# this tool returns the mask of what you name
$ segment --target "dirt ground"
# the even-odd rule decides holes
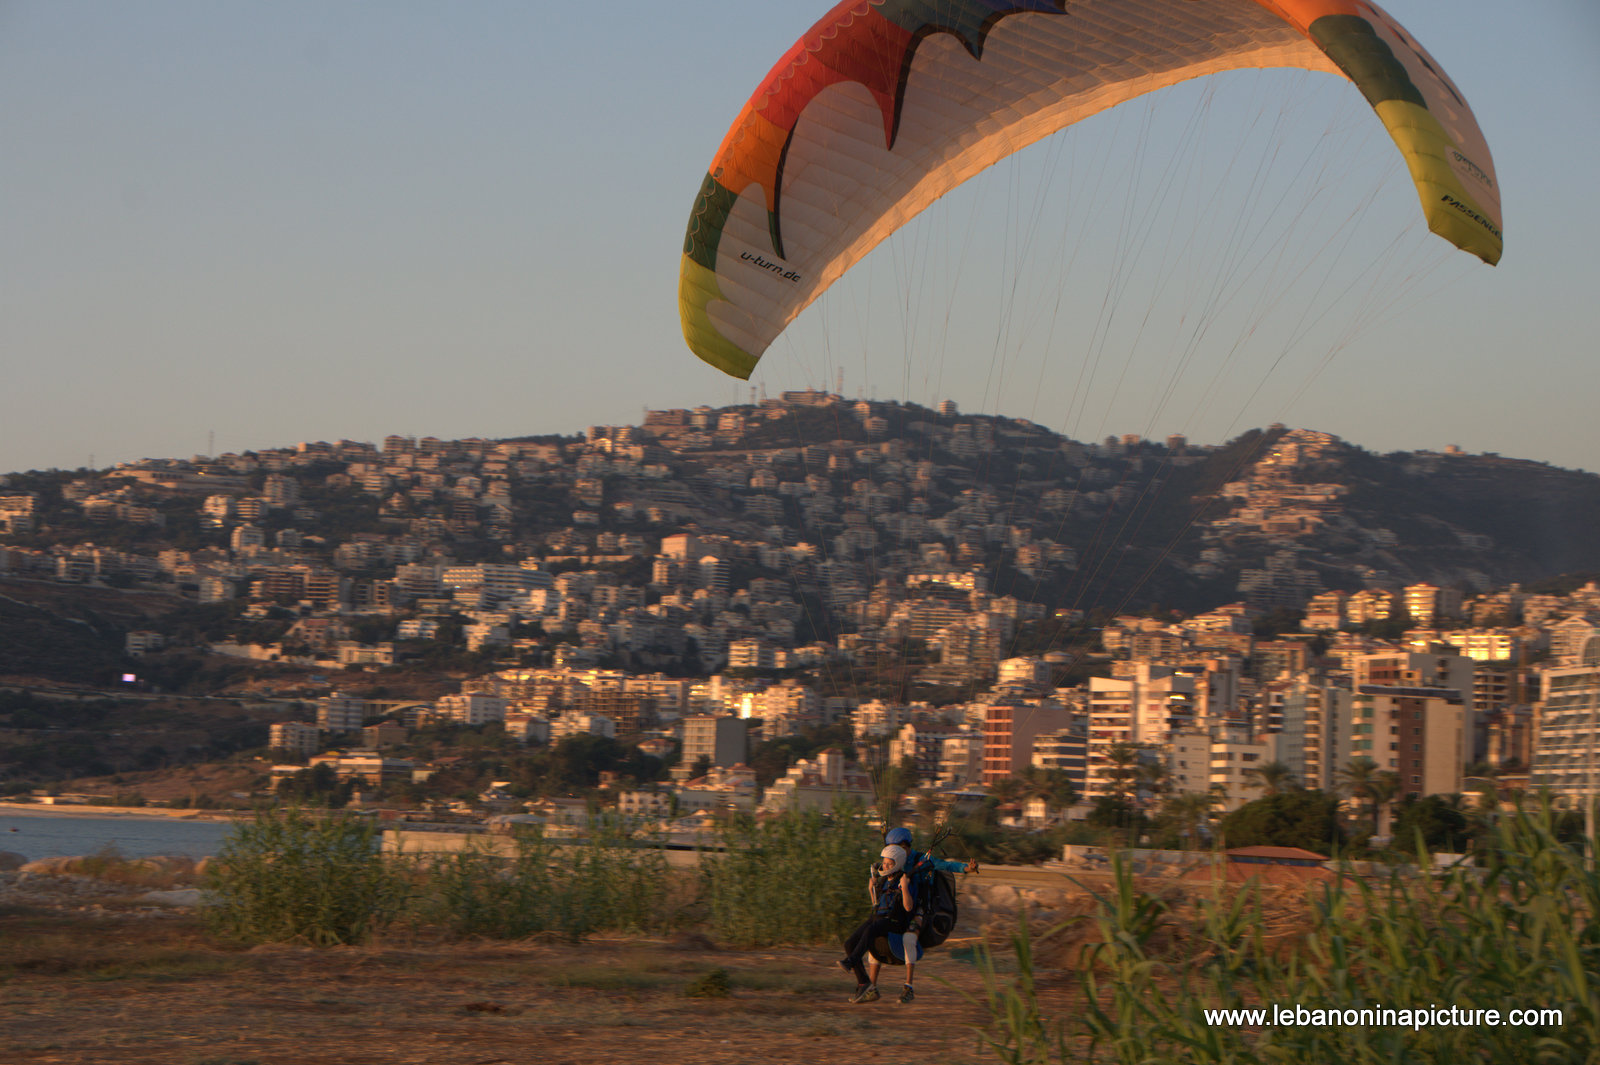
[[[980,1038],[982,982],[968,947],[939,952],[918,969],[916,1002],[898,1005],[899,970],[884,970],[882,1001],[859,1006],[846,1002],[853,981],[833,967],[834,949],[730,951],[693,936],[670,942],[602,938],[582,944],[389,942],[356,948],[317,949],[279,946],[229,951],[210,941],[191,911],[154,911],[108,894],[88,907],[11,902],[0,909],[0,1060],[10,1065],[496,1065],[632,1065],[639,1062],[776,1063],[907,1058],[956,1065],[995,1061]],[[1071,1009],[1072,988],[1043,974],[1045,1002],[1054,1009]],[[706,998],[692,993],[718,982],[725,973],[726,993]]]

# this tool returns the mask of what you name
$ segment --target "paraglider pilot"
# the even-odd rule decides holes
[[[868,978],[864,960],[876,936],[906,935],[916,911],[915,891],[912,877],[907,874],[908,850],[903,845],[884,846],[868,887],[873,906],[873,913],[846,941],[846,956],[840,960],[840,966],[855,975],[858,987],[850,1002],[870,1002],[879,999],[875,981],[880,963],[872,961],[872,979]],[[903,1004],[912,1000],[912,965],[907,965],[906,985],[900,999]]]

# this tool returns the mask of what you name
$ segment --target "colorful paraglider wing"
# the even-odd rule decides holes
[[[1499,199],[1487,146],[1459,92],[1416,42],[1378,7],[1355,0],[846,0],[831,11],[782,57],[743,109],[715,155],[690,217],[680,272],[680,311],[686,340],[699,357],[736,377],[748,378],[764,350],[792,319],[872,248],[946,192],[1008,155],[1080,119],[1180,81],[1230,69],[1292,67],[1341,73],[1362,89],[1406,157],[1432,230],[1492,264],[1501,254]]]

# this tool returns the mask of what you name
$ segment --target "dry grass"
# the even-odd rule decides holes
[[[421,933],[360,947],[317,949],[282,944],[235,951],[218,948],[195,919],[131,920],[27,910],[0,914],[0,990],[9,1022],[0,1026],[0,1060],[10,1065],[266,1065],[465,1065],[491,1062],[608,1065],[691,1060],[704,1065],[882,1056],[886,1049],[916,1044],[922,1059],[955,1065],[985,1061],[971,1028],[987,1018],[961,995],[979,988],[974,967],[943,953],[919,971],[919,1000],[913,1007],[848,1005],[849,979],[833,969],[831,950],[732,951],[693,941],[610,938],[577,945],[546,941],[444,941]],[[686,993],[717,970],[726,975],[726,996],[699,999]]]
[[[100,981],[137,977],[154,981],[194,978],[236,971],[246,964],[241,957],[218,949],[205,938],[197,922],[191,919],[151,921],[92,920],[55,911],[16,907],[0,912],[0,938],[6,945],[0,953],[0,981],[8,984],[32,976],[67,977]]]

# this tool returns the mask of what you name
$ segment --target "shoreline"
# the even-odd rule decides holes
[[[239,812],[148,807],[96,806],[97,805],[16,803],[0,801],[0,815],[51,817],[68,817],[122,818],[167,821],[176,820],[230,822],[242,816]]]

